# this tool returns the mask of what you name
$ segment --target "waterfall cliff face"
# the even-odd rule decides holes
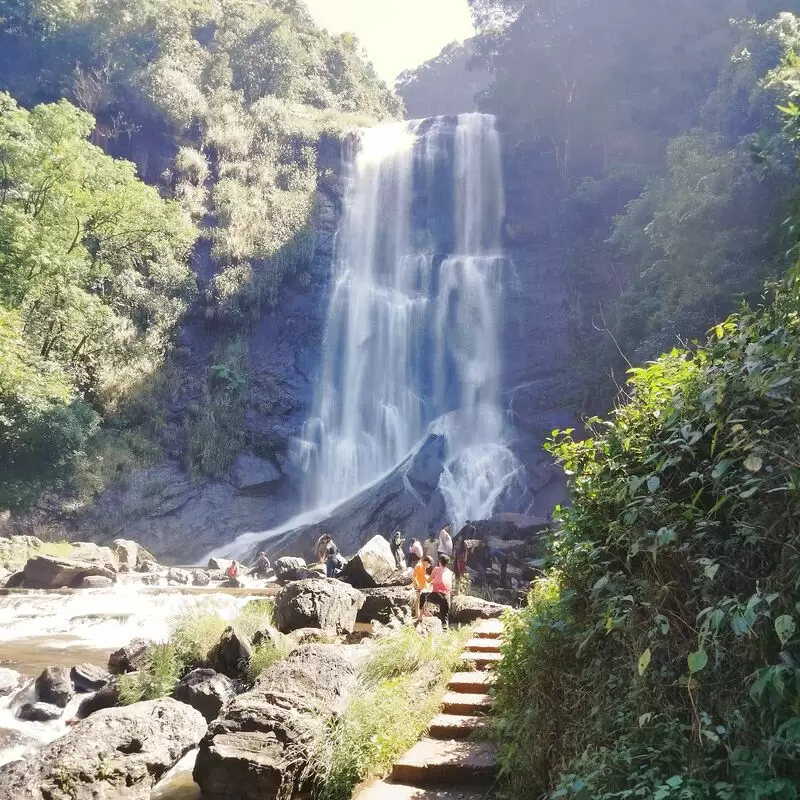
[[[499,139],[492,117],[477,113],[377,127],[363,133],[349,157],[343,219],[336,239],[333,284],[326,327],[321,375],[312,413],[296,450],[306,472],[306,509],[329,507],[346,499],[400,463],[430,431],[445,436],[447,457],[439,486],[453,522],[490,516],[500,495],[519,467],[504,441],[500,397],[500,322],[507,265],[500,244],[504,205]]]

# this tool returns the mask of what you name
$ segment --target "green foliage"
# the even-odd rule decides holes
[[[706,347],[691,353],[675,351],[656,362],[631,371],[626,401],[609,420],[590,420],[589,438],[577,441],[569,430],[555,437],[550,448],[571,477],[574,505],[559,512],[562,528],[553,541],[554,576],[533,589],[530,607],[512,619],[498,686],[504,773],[512,788],[526,786],[531,794],[596,800],[633,797],[794,798],[800,777],[800,663],[795,636],[800,565],[797,525],[800,466],[797,451],[800,325],[800,298],[795,289],[777,287],[770,303],[755,311],[748,308],[714,329]]]
[[[146,700],[151,700],[170,695],[184,672],[184,664],[176,647],[172,643],[151,644],[138,671],[121,676],[118,683],[121,702],[126,705]]]
[[[315,796],[323,800],[348,800],[359,783],[386,772],[399,755],[417,741],[438,709],[449,677],[459,660],[470,628],[431,637],[420,636],[414,629],[406,629],[378,640],[375,650],[361,670],[360,689],[341,716],[331,722],[328,734],[323,741],[313,743],[309,770],[316,787]]]

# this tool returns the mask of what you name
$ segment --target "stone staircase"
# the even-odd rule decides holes
[[[493,678],[491,671],[501,658],[499,650],[503,626],[497,619],[478,623],[475,629],[475,638],[468,640],[462,661],[475,670],[453,673],[443,700],[441,712],[431,721],[426,735],[395,762],[390,777],[376,782],[357,795],[357,800],[486,800],[496,775],[497,763],[494,745],[482,737],[492,705],[488,690]]]

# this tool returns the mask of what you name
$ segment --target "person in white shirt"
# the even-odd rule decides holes
[[[448,523],[440,530],[438,545],[438,555],[444,555],[451,559],[453,551],[452,533],[452,525]]]

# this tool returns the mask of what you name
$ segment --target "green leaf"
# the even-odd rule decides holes
[[[714,467],[712,471],[712,478],[717,479],[723,476],[734,462],[734,459],[728,458],[723,458]]]
[[[689,671],[692,674],[702,671],[707,665],[708,659],[707,653],[703,650],[699,650],[690,654],[687,659]]]
[[[640,728],[649,723],[653,716],[652,712],[648,712],[639,716],[638,720],[638,724]]]
[[[595,591],[599,591],[605,587],[608,584],[610,577],[607,573],[595,582],[593,589]]]
[[[640,656],[638,660],[638,671],[640,676],[644,674],[648,667],[650,663],[651,659],[651,649],[647,648]]]
[[[658,476],[653,475],[648,478],[647,482],[647,486],[650,493],[657,491],[660,486],[660,480]]]
[[[774,627],[782,645],[785,645],[794,635],[796,631],[796,624],[794,618],[788,615],[781,615],[775,619]]]
[[[755,473],[760,471],[763,465],[762,459],[754,454],[750,454],[745,460],[743,465],[745,469],[751,472]]]
[[[682,786],[683,782],[682,777],[675,775],[666,780],[666,784],[672,788],[676,788]]]
[[[750,630],[750,626],[742,615],[738,613],[735,613],[731,620],[731,627],[734,633],[740,636],[746,635]]]
[[[704,572],[705,576],[712,580],[713,580],[716,574],[719,569],[719,564],[711,564],[713,565],[706,566]]]

